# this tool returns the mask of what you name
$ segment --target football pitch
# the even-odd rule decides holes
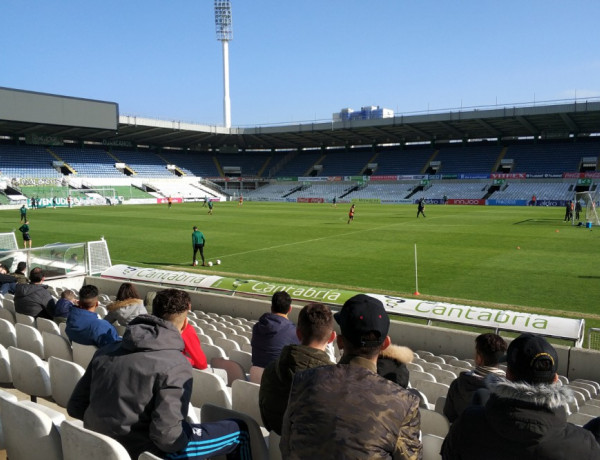
[[[107,240],[113,264],[128,264],[140,267],[148,266],[177,270],[208,272],[221,275],[407,296],[416,291],[415,244],[418,264],[418,288],[422,298],[466,304],[585,318],[588,326],[600,324],[595,304],[600,297],[600,228],[588,229],[563,223],[563,208],[459,206],[427,205],[425,218],[416,218],[417,206],[402,205],[356,204],[355,220],[348,225],[348,205],[281,203],[215,203],[213,216],[201,203],[174,204],[170,210],[164,205],[62,208],[29,210],[28,215],[34,247],[56,242],[69,243],[96,240],[103,236]],[[221,259],[222,265],[212,267],[192,267],[191,231],[196,224],[207,239],[205,253],[207,260]],[[20,227],[18,210],[0,211],[1,232],[9,232]],[[22,245],[21,233],[16,231],[18,243]]]

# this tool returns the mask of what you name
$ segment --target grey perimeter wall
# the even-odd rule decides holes
[[[458,331],[439,327],[392,321],[390,335],[394,344],[409,346],[413,350],[425,350],[437,354],[447,354],[454,355],[460,358],[474,358],[474,341],[477,333]],[[192,299],[192,309],[223,314],[257,320],[261,315],[270,310],[270,303],[268,299],[247,298],[203,292],[189,292]],[[559,358],[559,373],[566,376],[571,380],[579,378],[600,381],[600,352],[587,349],[556,345]],[[102,294],[115,295],[122,281],[92,277],[88,277],[84,282],[96,285]],[[146,284],[135,284],[142,298],[150,291],[157,291],[165,288],[156,285]],[[289,319],[295,322],[302,305],[295,305]]]

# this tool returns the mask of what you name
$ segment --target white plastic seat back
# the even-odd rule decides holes
[[[236,411],[244,413],[252,417],[261,427],[263,424],[259,406],[259,395],[260,385],[256,383],[237,379],[232,384],[232,409]]]
[[[85,369],[88,365],[91,360],[92,360],[93,356],[98,349],[98,347],[91,345],[84,345],[74,342],[71,344],[73,352],[73,361],[75,362]]]
[[[15,318],[16,324],[24,324],[35,327],[35,318],[29,315],[24,314],[15,312]]]
[[[2,345],[0,345],[0,383],[12,383],[13,380],[10,362],[10,358],[7,349]]]
[[[231,391],[226,385],[224,380],[210,371],[202,371],[197,369],[193,369],[193,386],[191,398],[191,403],[196,407],[201,407],[207,403],[230,409],[232,408]]]
[[[60,335],[60,331],[59,327],[57,323],[51,320],[44,318],[37,318],[36,323],[37,328],[40,333],[42,333],[45,331]]]
[[[34,460],[62,460],[63,456],[61,444],[61,436],[57,426],[53,423],[52,419],[41,410],[21,403],[0,398],[0,407],[3,431],[7,454],[8,458],[17,460],[21,459]]]
[[[54,357],[49,357],[48,362],[52,392],[52,397],[59,406],[66,408],[73,390],[85,371],[81,366],[73,362]]]
[[[38,396],[46,397],[51,395],[51,386],[48,368],[48,364],[33,353],[13,347],[9,347],[8,349],[13,379],[13,386],[18,390],[29,395],[33,401]]]
[[[73,353],[71,343],[61,335],[45,331],[42,334],[42,338],[44,345],[44,355],[46,360],[52,356],[69,361],[73,361]]]
[[[24,350],[32,352],[42,359],[44,359],[44,349],[42,337],[39,331],[33,326],[18,323],[14,325],[17,339],[17,347]]]
[[[65,420],[61,425],[61,435],[63,455],[64,460],[132,460],[124,447],[120,443],[108,436],[86,429],[78,423]]]
[[[438,436],[445,438],[450,428],[450,424],[447,418],[443,415],[435,411],[424,409],[420,409],[421,417],[421,432],[424,434],[429,434]]]
[[[16,333],[14,324],[4,319],[0,319],[0,344],[7,348],[11,346],[17,347]]]
[[[441,456],[440,453],[444,438],[438,436],[427,434],[423,434],[422,438],[423,450],[423,460],[441,460]]]

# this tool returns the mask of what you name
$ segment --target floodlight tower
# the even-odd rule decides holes
[[[223,73],[224,95],[224,124],[226,128],[231,128],[231,109],[229,91],[229,58],[228,43],[233,37],[231,6],[230,0],[215,0],[214,3],[217,40],[222,41],[223,57]]]

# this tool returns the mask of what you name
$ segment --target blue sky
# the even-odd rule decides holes
[[[401,113],[467,107],[600,96],[600,0],[494,0],[232,0],[234,38],[230,45],[230,85],[233,126],[325,120],[341,108],[379,105]],[[213,0],[105,0],[99,1],[65,0],[2,0],[0,7],[0,86],[118,102],[121,114],[219,125],[223,123],[222,50],[215,34]]]

